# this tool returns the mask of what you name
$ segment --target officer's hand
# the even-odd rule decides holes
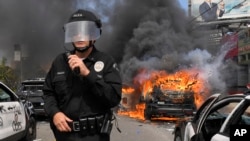
[[[60,112],[59,112],[55,114],[53,118],[53,122],[57,129],[62,132],[70,132],[71,130],[71,129],[68,124],[68,122],[73,122],[73,120],[72,120],[65,115],[64,113]]]
[[[80,74],[84,76],[87,76],[88,75],[90,71],[89,70],[84,63],[81,58],[80,58],[76,55],[72,54],[74,55],[69,55],[68,57],[69,61],[68,62],[71,69],[73,70],[77,67],[81,68],[80,69]]]

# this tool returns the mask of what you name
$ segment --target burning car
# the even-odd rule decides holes
[[[194,92],[191,90],[172,90],[164,89],[159,86],[154,86],[153,90],[152,92],[147,94],[145,100],[145,108],[144,113],[145,119],[150,119],[153,117],[175,117],[192,116],[196,108],[194,101]]]
[[[166,120],[176,120],[180,118],[185,118],[193,115],[199,107],[203,101],[205,97],[209,94],[209,84],[203,78],[198,75],[202,73],[198,70],[194,69],[185,69],[171,74],[163,70],[161,71],[141,71],[138,75],[134,77],[133,84],[128,86],[123,86],[122,93],[122,99],[121,103],[122,107],[118,114],[127,115],[134,118],[138,118],[144,120],[150,120],[154,118]]]

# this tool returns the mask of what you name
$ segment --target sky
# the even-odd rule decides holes
[[[188,8],[188,0],[178,0],[184,10],[185,8],[186,12]]]

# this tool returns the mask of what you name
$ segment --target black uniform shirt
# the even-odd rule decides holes
[[[54,115],[54,114],[60,111],[66,114],[70,119],[76,120],[80,116],[88,115],[96,113],[104,113],[114,107],[118,105],[121,99],[121,90],[122,86],[119,71],[117,65],[112,57],[100,52],[94,47],[91,53],[84,61],[85,65],[87,66],[90,71],[90,73],[85,77],[77,75],[71,70],[68,64],[68,60],[66,54],[61,54],[56,57],[52,64],[51,68],[48,73],[46,77],[43,92],[44,92],[45,110],[51,119]]]

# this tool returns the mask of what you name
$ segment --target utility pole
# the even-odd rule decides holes
[[[188,16],[191,16],[191,0],[188,0]]]

